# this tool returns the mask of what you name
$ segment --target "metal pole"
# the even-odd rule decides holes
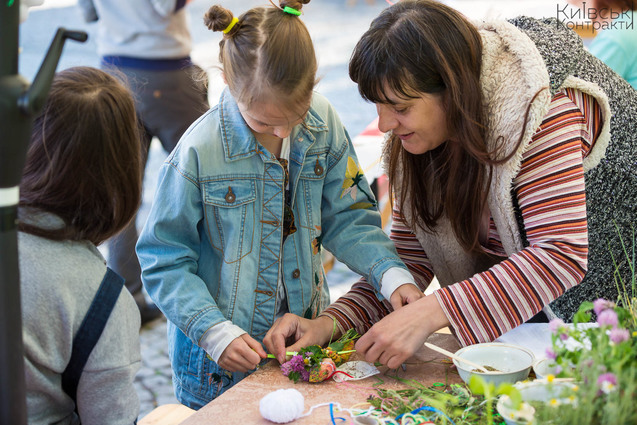
[[[26,391],[24,369],[19,269],[16,224],[19,195],[18,189],[24,164],[31,131],[33,116],[38,113],[46,97],[66,38],[71,38],[81,41],[86,40],[87,34],[80,32],[70,32],[59,28],[30,90],[27,82],[18,73],[19,0],[0,0],[0,132],[0,219],[0,425],[27,425],[27,420],[25,395]]]
[[[18,48],[19,0],[14,2],[0,0],[3,4],[0,13],[0,99],[0,128],[3,134],[0,138],[0,424],[27,424],[20,296],[16,225],[18,193],[18,188],[30,133],[31,119],[20,113],[16,100],[27,90],[27,84],[18,74]]]

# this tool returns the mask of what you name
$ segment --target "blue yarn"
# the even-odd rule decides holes
[[[440,410],[433,407],[427,406],[422,406],[422,407],[415,409],[408,413],[412,414],[416,414],[424,410],[434,412],[439,414],[445,417],[451,424],[455,425],[455,422],[450,418],[443,412]],[[405,414],[402,414],[396,417],[396,421],[397,421]]]
[[[330,416],[332,424],[332,425],[336,425],[335,419],[339,419],[341,421],[346,421],[346,419],[342,417],[339,417],[335,418],[334,415],[333,408],[334,404],[332,403],[330,403]]]

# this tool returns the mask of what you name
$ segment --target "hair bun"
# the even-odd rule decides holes
[[[281,9],[288,7],[295,9],[299,11],[301,10],[304,4],[308,4],[311,0],[280,0],[280,5]]]
[[[212,5],[209,9],[204,15],[204,23],[207,27],[209,29],[216,32],[223,31],[231,24],[234,17],[233,13],[229,10],[220,5]],[[234,32],[234,30],[239,26],[235,25],[230,32]]]

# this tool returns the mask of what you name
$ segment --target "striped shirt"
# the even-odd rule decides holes
[[[526,321],[567,290],[582,281],[587,269],[588,240],[583,160],[590,150],[602,127],[601,111],[595,99],[574,89],[563,89],[552,98],[549,111],[529,143],[522,160],[520,171],[512,183],[522,214],[528,247],[510,256],[506,255],[492,217],[488,235],[482,246],[488,253],[501,257],[501,261],[488,270],[434,292],[455,334],[463,345],[489,341]],[[389,312],[389,301],[379,302],[372,287],[363,279],[352,286],[351,290],[328,308],[324,313],[338,321],[342,330],[355,327],[361,334]],[[414,276],[419,287],[424,290],[428,287],[434,276],[430,262],[413,232],[400,218],[399,211],[394,210],[391,235],[400,256]]]

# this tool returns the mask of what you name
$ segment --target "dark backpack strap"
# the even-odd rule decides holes
[[[93,349],[100,337],[124,285],[124,279],[108,267],[106,273],[81,325],[73,340],[71,357],[69,363],[62,375],[62,387],[65,393],[71,397],[76,405],[76,413],[77,409],[76,397],[79,381],[86,363]]]

